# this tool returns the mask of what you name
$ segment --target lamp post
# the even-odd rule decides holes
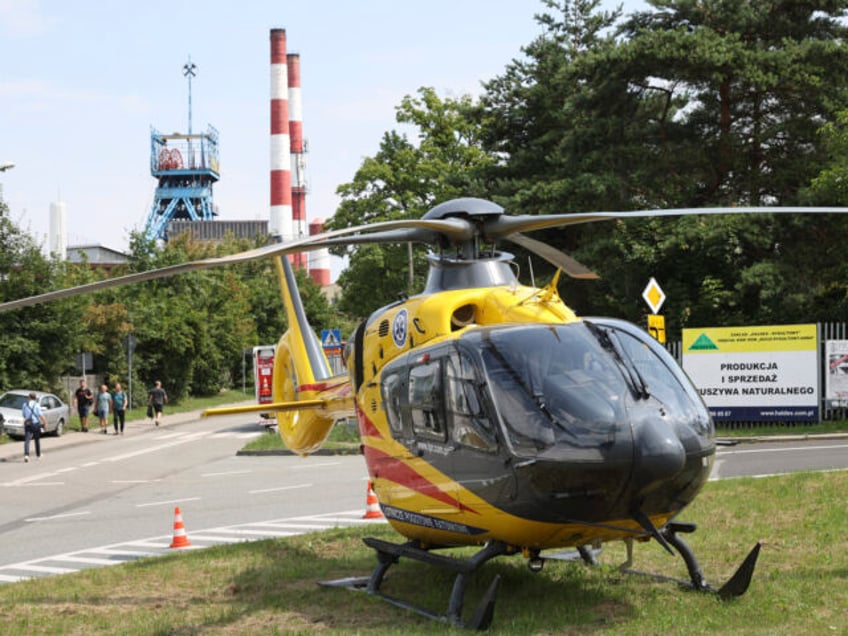
[[[133,354],[137,342],[135,336],[131,332],[126,338],[128,362],[128,404],[129,408],[132,408],[133,382]]]

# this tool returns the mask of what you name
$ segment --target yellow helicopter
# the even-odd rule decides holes
[[[510,216],[498,204],[479,198],[460,198],[437,205],[418,220],[391,221],[344,229],[235,254],[138,273],[0,304],[0,312],[105,288],[266,257],[275,258],[289,326],[276,348],[272,404],[209,410],[208,414],[274,412],[286,447],[303,456],[318,450],[339,418],[356,416],[366,464],[384,516],[405,541],[397,544],[369,537],[365,543],[376,551],[378,563],[370,577],[336,583],[364,589],[397,605],[460,626],[483,630],[491,624],[500,580],[496,576],[469,619],[463,617],[464,594],[469,578],[487,561],[499,555],[522,554],[532,571],[541,570],[547,549],[575,548],[586,563],[595,562],[594,549],[609,541],[625,540],[630,556],[634,540],[653,540],[685,559],[691,588],[732,598],[746,592],[761,548],[756,544],[731,579],[716,591],[706,580],[695,556],[680,535],[696,529],[676,518],[707,482],[715,456],[714,424],[697,391],[667,351],[639,327],[618,319],[578,317],[558,296],[558,273],[544,289],[520,285],[511,266],[512,255],[495,249],[496,241],[511,241],[541,256],[572,277],[590,278],[596,275],[572,258],[523,234],[528,231],[622,218],[768,212],[844,213],[842,208],[723,208]],[[304,311],[287,255],[332,246],[378,242],[423,242],[431,245],[429,277],[423,292],[378,310],[355,329],[344,352],[348,374],[333,375]],[[439,565],[456,574],[447,612],[441,615],[381,593],[384,574],[402,557]],[[464,560],[438,553],[439,548],[479,546],[479,552]]]

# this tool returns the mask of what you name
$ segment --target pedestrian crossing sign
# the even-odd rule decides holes
[[[321,337],[322,345],[325,349],[330,348],[337,348],[341,346],[341,333],[339,329],[326,329],[322,330]]]

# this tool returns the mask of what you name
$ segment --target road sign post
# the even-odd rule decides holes
[[[651,277],[642,294],[643,298],[653,313],[647,317],[647,324],[649,334],[662,344],[666,343],[665,323],[664,316],[657,314],[666,299],[666,295],[655,279]]]

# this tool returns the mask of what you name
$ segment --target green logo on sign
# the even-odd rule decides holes
[[[690,347],[689,350],[718,350],[718,348],[712,340],[705,334],[701,334]]]

